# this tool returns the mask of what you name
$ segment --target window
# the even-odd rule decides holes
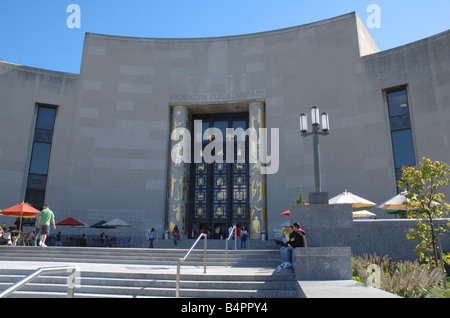
[[[43,206],[45,198],[45,194],[50,157],[56,113],[56,106],[38,105],[36,122],[29,172],[25,197],[25,201],[30,204],[39,209]]]
[[[30,169],[30,174],[34,174],[47,175],[48,173],[48,167],[50,156],[51,144],[49,143],[34,142],[31,160]]]
[[[400,180],[402,172],[402,167],[407,166],[412,166],[416,165],[415,153],[410,116],[410,111],[406,87],[393,89],[386,92],[390,122],[391,133],[393,152],[395,169],[396,181]]]

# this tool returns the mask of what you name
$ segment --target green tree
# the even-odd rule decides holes
[[[306,202],[303,198],[303,187],[301,187],[299,196],[298,197],[296,200],[296,205],[305,205],[306,203]]]
[[[420,261],[427,261],[432,269],[438,267],[438,251],[439,247],[438,240],[439,236],[449,231],[447,229],[450,225],[447,219],[436,223],[436,220],[447,216],[450,206],[444,199],[445,195],[440,192],[441,188],[449,184],[450,180],[450,168],[446,163],[439,161],[433,161],[424,157],[418,166],[403,167],[401,180],[398,183],[399,187],[408,192],[405,195],[408,200],[405,204],[408,208],[407,215],[408,218],[415,218],[417,222],[415,227],[409,230],[407,238],[419,243],[415,249]],[[448,262],[449,255],[445,255],[444,260]]]

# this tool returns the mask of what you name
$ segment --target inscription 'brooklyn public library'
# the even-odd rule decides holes
[[[257,89],[253,90],[237,92],[208,93],[196,94],[170,94],[170,102],[200,102],[223,101],[233,101],[240,100],[255,99],[264,98],[266,94],[265,89]]]

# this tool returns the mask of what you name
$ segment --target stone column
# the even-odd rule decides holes
[[[266,191],[266,176],[261,173],[261,159],[258,152],[258,144],[254,142],[250,141],[249,149],[250,173],[250,223],[251,221],[250,228],[251,229],[250,236],[251,239],[260,239],[263,233],[267,233],[267,214]],[[265,128],[265,108],[263,102],[251,102],[249,109],[249,127],[255,129],[259,137],[259,128]]]
[[[188,180],[189,176],[189,164],[182,162],[183,152],[182,144],[177,140],[172,140],[172,132],[177,128],[185,128],[189,130],[190,124],[190,114],[186,107],[182,106],[173,106],[172,111],[170,133],[169,166],[167,200],[167,229],[171,232],[176,224],[182,233],[186,233],[186,220],[188,209],[189,195],[188,197],[189,184]],[[172,160],[172,153],[174,153],[176,161]]]

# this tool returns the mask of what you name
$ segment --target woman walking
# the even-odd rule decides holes
[[[177,225],[175,225],[175,226],[172,233],[173,238],[174,242],[174,245],[177,246],[177,241],[181,239],[181,237],[179,229]]]

